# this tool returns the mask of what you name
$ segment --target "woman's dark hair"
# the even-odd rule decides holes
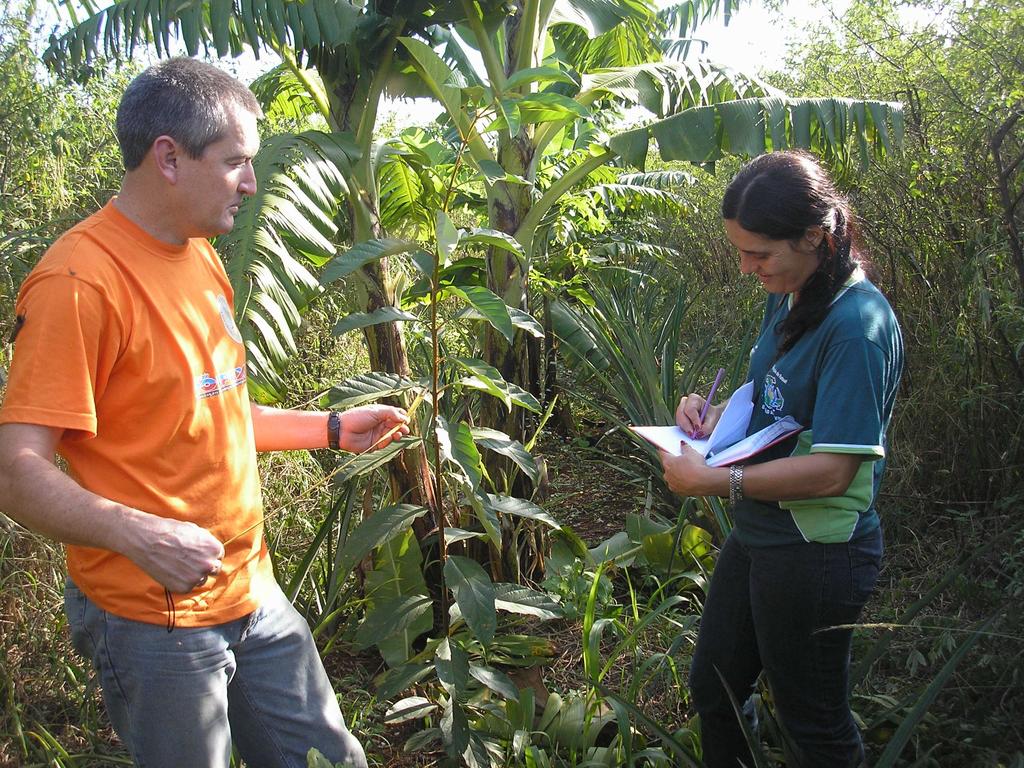
[[[780,151],[759,156],[744,166],[729,184],[723,196],[722,215],[724,219],[736,221],[743,229],[771,239],[798,242],[811,227],[821,227],[824,234],[818,249],[818,268],[800,289],[798,299],[790,312],[777,328],[783,339],[778,355],[790,350],[803,334],[819,325],[827,315],[831,302],[846,280],[864,260],[856,250],[853,216],[848,201],[837,190],[826,172],[812,155],[803,151]]]

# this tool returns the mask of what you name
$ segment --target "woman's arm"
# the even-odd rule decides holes
[[[744,467],[743,474],[743,496],[766,501],[781,501],[838,496],[846,491],[856,474],[863,460],[876,458],[868,455],[829,453],[819,453],[794,457],[788,457]],[[708,467],[698,452],[688,448],[679,457],[662,452],[661,457],[666,483],[673,492],[683,495],[702,496],[715,495],[725,497],[729,495],[729,469],[725,467]]]

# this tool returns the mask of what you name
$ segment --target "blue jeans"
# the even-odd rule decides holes
[[[704,757],[707,768],[735,768],[754,764],[717,667],[741,706],[751,694],[762,668],[766,673],[778,716],[796,746],[800,766],[807,768],[846,768],[863,764],[864,746],[848,705],[849,662],[852,629],[826,629],[856,622],[876,583],[883,549],[880,530],[854,541],[840,544],[801,543],[784,546],[762,547],[744,546],[731,534],[718,557],[703,615],[690,675],[693,703],[700,716]]]
[[[165,626],[131,621],[106,612],[93,603],[69,580],[65,589],[65,606],[75,647],[97,670],[110,719],[137,766],[151,767],[228,768],[233,740],[248,768],[305,768],[308,749],[316,747],[333,763],[346,761],[359,768],[368,765],[361,745],[347,729],[307,625],[278,588],[257,611],[227,624],[197,628],[179,627],[168,633]]]

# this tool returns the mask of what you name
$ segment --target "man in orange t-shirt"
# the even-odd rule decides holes
[[[309,747],[319,748],[331,761],[366,766],[362,746],[348,731],[305,622],[291,606],[274,579],[262,531],[263,512],[256,451],[330,447],[359,451],[377,448],[409,432],[404,410],[369,405],[337,414],[258,407],[247,399],[245,350],[232,314],[233,290],[208,238],[231,230],[242,199],[257,190],[251,161],[258,148],[259,105],[245,86],[209,64],[180,57],[149,68],[128,86],[118,110],[117,131],[126,170],[118,197],[57,240],[22,286],[17,303],[17,335],[8,388],[0,415],[0,508],[22,524],[67,544],[68,574],[65,602],[74,645],[94,662],[112,722],[138,765],[228,767],[233,741],[248,766],[305,766]],[[66,459],[68,476],[56,468],[55,453]]]

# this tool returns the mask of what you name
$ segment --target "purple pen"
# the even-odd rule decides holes
[[[703,407],[700,413],[699,419],[702,426],[709,407],[719,384],[725,372],[725,368],[719,368]]]

